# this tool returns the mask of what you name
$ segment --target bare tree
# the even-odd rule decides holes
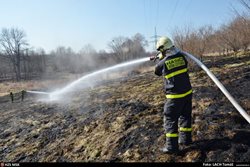
[[[185,28],[181,30],[177,28],[174,32],[173,34],[173,38],[175,42],[176,45],[183,50],[185,50],[192,53],[198,55],[196,56],[200,56],[201,61],[203,56],[203,54],[208,50],[210,40],[213,33],[213,29],[212,26],[207,26],[207,25],[197,29],[199,30],[192,29],[189,27],[185,27]]]
[[[239,0],[239,1],[248,11],[249,13],[250,11],[250,0]]]
[[[84,71],[89,71],[95,69],[100,68],[100,65],[98,63],[98,56],[96,51],[92,45],[90,44],[85,44],[87,45],[83,46],[79,52],[80,57],[79,58],[85,63],[82,63],[78,65],[80,69],[81,68]]]
[[[6,58],[8,57],[5,57],[0,51],[0,80],[9,79],[10,79],[9,74],[11,73],[9,69],[11,68],[9,66],[10,62],[9,64],[9,59]]]
[[[126,49],[122,47],[125,42],[126,42],[127,38],[120,36],[121,37],[117,37],[113,38],[111,42],[107,44],[109,45],[108,46],[111,50],[115,56],[115,59],[119,62],[123,61],[124,59],[124,52],[126,52]]]
[[[239,36],[238,34],[239,38],[239,42],[241,45],[241,49],[246,50],[247,50],[250,45],[250,17],[244,16],[243,15],[240,17],[238,17],[233,21],[232,26],[233,26],[238,30]]]
[[[136,58],[139,57],[145,57],[146,51],[145,52],[145,47],[148,46],[148,42],[142,34],[139,33],[135,34],[132,38],[133,44],[132,49],[133,47],[132,51],[133,51]]]
[[[12,29],[3,28],[1,33],[0,36],[0,44],[3,48],[4,53],[7,57],[12,63],[14,72],[15,72],[17,81],[20,81],[21,77],[21,56],[22,50],[27,44],[25,39],[26,35],[25,35],[24,31],[17,28],[10,28]]]
[[[38,48],[36,51],[36,53],[39,58],[39,63],[38,64],[39,70],[41,73],[45,72],[46,68],[46,54],[44,49],[42,48]]]
[[[250,22],[249,18],[240,16],[237,16],[236,18],[232,20],[229,24],[225,25],[221,28],[220,33],[218,34],[222,42],[223,42],[235,52],[236,52],[241,49],[242,49],[246,50],[250,44],[250,37],[249,39],[250,33]]]
[[[211,52],[214,53],[219,53],[219,55],[224,54],[224,51],[228,50],[229,46],[222,40],[221,35],[223,35],[223,31],[219,30],[218,30],[216,31],[215,31],[213,35],[211,35],[209,43],[209,47]]]
[[[191,51],[189,50],[188,50],[186,42],[187,38],[189,37],[191,33],[191,29],[190,27],[186,27],[182,29],[181,29],[177,27],[176,27],[173,33],[172,34],[174,42],[175,40],[175,45],[181,49],[184,50]]]
[[[131,38],[119,37],[114,38],[108,45],[111,49],[114,55],[116,55],[115,60],[116,58],[117,62],[125,61],[130,60],[136,58],[145,56],[146,52],[144,48],[144,47],[148,45],[148,42],[146,41],[144,36],[138,33]]]
[[[184,50],[196,55],[199,55],[199,46],[201,38],[200,40],[198,32],[193,29],[189,27],[184,27],[186,28],[180,29],[176,28],[173,34],[173,38],[175,42],[175,45],[183,50]]]
[[[203,60],[203,56],[206,51],[210,52],[209,49],[209,43],[211,40],[212,34],[213,36],[214,31],[212,26],[204,26],[198,29],[198,34],[197,34],[199,39],[197,44],[198,54],[199,55],[201,60]]]
[[[55,57],[55,61],[54,59],[55,65],[57,70],[62,72],[63,70],[64,72],[67,71],[74,72],[75,68],[74,62],[76,62],[74,58],[75,58],[75,54],[73,50],[69,47],[67,48],[63,46],[59,46],[53,54]]]

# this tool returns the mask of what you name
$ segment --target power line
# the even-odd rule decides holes
[[[183,19],[186,14],[192,2],[192,0],[189,0],[189,2],[187,4],[182,16]]]
[[[157,4],[156,13],[156,22],[155,26],[156,28],[158,24],[159,10],[159,0],[157,0]]]
[[[171,16],[169,20],[170,20],[169,23],[170,25],[171,23],[171,22],[175,13],[179,0],[177,0],[175,4],[174,9]]]
[[[154,41],[149,41],[149,43],[154,43],[153,49],[157,48],[156,47],[157,40],[159,36],[158,37],[156,28],[158,24],[159,10],[159,0],[157,0],[155,15],[154,16],[154,12],[150,12],[151,14],[149,18],[154,19],[155,17],[155,21],[152,20],[150,23],[150,24],[154,24],[155,22],[154,32],[154,36],[149,37],[154,39],[152,40]],[[148,19],[147,16],[146,1],[147,0],[142,1],[144,2],[144,14],[145,24],[147,24],[146,27],[148,27],[148,24],[146,23],[150,22],[146,19]],[[152,10],[152,6],[154,5],[150,4],[156,1],[149,0],[149,5]]]
[[[148,2],[148,0],[144,0],[144,11],[145,25],[146,31],[148,31],[148,26],[149,28],[148,23],[149,25],[149,19],[150,17],[147,11],[148,10],[147,6]]]
[[[154,41],[149,41],[150,43],[154,43],[153,49],[155,50],[156,48],[157,40],[159,36],[158,37],[156,28],[158,24],[159,10],[159,0],[157,0],[156,9],[156,11],[155,18],[156,16],[155,20],[154,35],[154,36],[149,37],[154,39],[152,40]]]

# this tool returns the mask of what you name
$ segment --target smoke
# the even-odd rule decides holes
[[[148,56],[147,58],[143,58],[123,63],[119,64],[99,70],[86,74],[83,76],[73,81],[65,86],[61,88],[57,88],[50,92],[32,91],[26,91],[29,93],[38,94],[42,96],[39,100],[47,102],[57,102],[67,104],[65,103],[70,103],[79,92],[81,92],[85,90],[89,90],[93,89],[96,85],[101,85],[110,80],[115,79],[123,78],[125,72],[129,72],[138,67],[138,65],[143,63],[149,60]]]
[[[117,77],[122,77],[118,75],[121,74],[121,71],[124,70],[128,71],[133,69],[134,66],[147,61],[150,60],[146,57],[147,58],[144,58],[116,65],[106,68],[90,73],[72,82],[61,89],[50,93],[50,96],[51,100],[64,100],[66,93],[69,98],[68,93],[72,92],[77,91],[88,88],[92,88],[98,84],[102,83],[104,81]]]

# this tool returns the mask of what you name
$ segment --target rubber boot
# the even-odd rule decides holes
[[[179,138],[178,143],[183,145],[187,146],[191,144],[192,144],[192,137],[191,132],[179,132]]]
[[[166,143],[164,148],[162,148],[163,153],[171,154],[175,154],[179,152],[178,137],[169,137],[171,138],[166,138]]]

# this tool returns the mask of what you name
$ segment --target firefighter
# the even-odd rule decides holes
[[[23,102],[25,95],[25,90],[22,90],[21,93],[21,99]]]
[[[10,92],[10,96],[12,104],[14,101],[14,96],[12,92]]]
[[[164,80],[164,89],[166,96],[166,101],[164,107],[164,126],[166,138],[166,146],[161,150],[165,153],[178,153],[179,149],[179,144],[183,145],[183,146],[191,144],[192,140],[191,114],[192,110],[192,89],[191,84],[189,78],[187,67],[188,63],[183,52],[179,49],[173,45],[172,41],[167,37],[161,37],[158,41],[156,47],[157,51],[159,51],[158,57],[160,60],[155,67],[155,74],[159,76],[163,76]]]

